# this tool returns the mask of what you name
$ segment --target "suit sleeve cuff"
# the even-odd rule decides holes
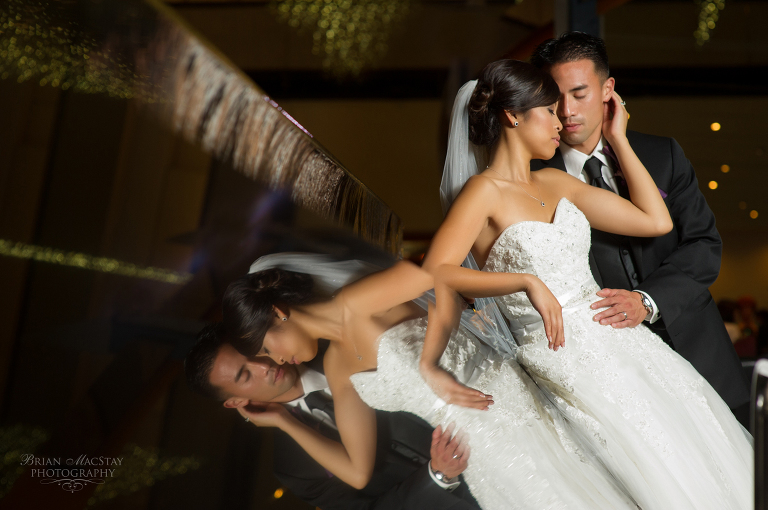
[[[635,289],[634,291],[639,293],[647,297],[651,304],[652,308],[652,313],[647,316],[644,320],[652,324],[656,322],[660,317],[659,310],[655,302],[652,297],[645,292],[640,290]]]
[[[428,471],[430,476],[435,483],[442,488],[449,491],[452,491],[460,485],[460,481],[458,480],[452,483],[446,483],[442,481],[437,478],[433,469],[430,461],[428,465]]]

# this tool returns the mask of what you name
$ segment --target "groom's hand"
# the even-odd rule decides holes
[[[592,304],[591,309],[606,308],[607,309],[595,315],[592,319],[603,325],[610,325],[615,328],[635,327],[643,321],[647,314],[646,310],[642,303],[641,294],[621,289],[612,289],[606,288],[597,292],[597,295],[606,298]]]
[[[460,475],[467,467],[470,451],[468,443],[468,438],[463,431],[459,431],[454,435],[455,424],[451,423],[444,430],[440,425],[433,431],[432,438],[432,442],[430,452],[432,467],[435,471],[439,471],[450,478],[454,478]]]

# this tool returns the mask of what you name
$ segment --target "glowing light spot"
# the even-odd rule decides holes
[[[278,488],[274,493],[273,495],[275,499],[278,499],[282,497],[284,493],[284,491],[282,488]]]
[[[740,201],[738,205],[739,209],[744,210],[746,209],[747,205],[748,204],[744,201]]]
[[[758,216],[758,211],[754,210],[750,211],[750,216],[752,219],[756,219]]]
[[[719,131],[721,128],[721,127],[720,123],[715,122],[710,125],[711,130],[715,132]]]
[[[722,173],[728,173],[730,170],[730,166],[726,164],[725,164],[723,165],[722,165],[720,169],[721,169]]]
[[[708,183],[709,188],[713,190],[718,188],[718,182],[713,180]]]

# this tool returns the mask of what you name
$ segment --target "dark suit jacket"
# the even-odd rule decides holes
[[[749,396],[741,365],[708,288],[717,278],[720,268],[722,244],[715,225],[715,218],[698,186],[694,170],[678,143],[673,139],[628,131],[627,136],[630,144],[653,178],[658,188],[666,193],[665,201],[675,226],[670,233],[654,238],[629,238],[638,282],[637,289],[645,292],[652,297],[661,313],[661,318],[650,327],[703,375],[730,407],[735,408],[747,402]],[[563,159],[559,151],[548,162],[532,161],[532,170],[546,167],[553,167],[565,170]],[[600,285],[611,287],[611,274],[594,275]],[[598,272],[608,264],[595,257]]]
[[[406,413],[392,413],[377,411],[377,457],[372,479],[364,489],[357,490],[331,475],[308,455],[290,436],[276,429],[274,439],[274,471],[277,478],[294,494],[301,499],[324,510],[350,509],[359,510],[393,510],[397,509],[416,510],[480,510],[463,482],[452,493],[439,487],[430,477],[427,465],[431,440],[432,429],[426,422]],[[338,440],[331,429],[321,430],[326,435]]]

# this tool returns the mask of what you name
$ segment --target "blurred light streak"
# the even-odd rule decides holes
[[[40,246],[0,239],[0,256],[5,256],[85,269],[100,272],[177,284],[184,284],[191,280],[193,276],[191,273],[177,272],[161,268],[140,266],[111,258],[103,257],[98,257],[76,252],[68,252],[53,248]]]

